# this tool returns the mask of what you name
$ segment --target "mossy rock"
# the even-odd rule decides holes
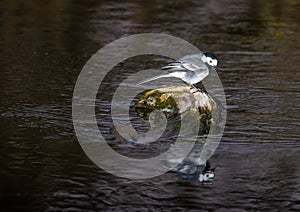
[[[142,118],[147,119],[150,113],[155,110],[159,110],[164,113],[168,121],[171,121],[186,114],[191,111],[199,116],[199,126],[201,134],[207,134],[209,130],[212,120],[212,116],[211,111],[217,107],[216,103],[206,92],[196,88],[192,88],[188,86],[170,86],[168,87],[164,87],[149,91],[139,98],[135,105],[135,108],[137,112]]]

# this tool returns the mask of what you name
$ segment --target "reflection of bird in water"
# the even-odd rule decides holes
[[[210,53],[202,53],[198,54],[188,55],[183,57],[177,61],[169,63],[169,64],[161,68],[161,69],[166,71],[167,72],[160,75],[146,80],[138,84],[138,85],[151,81],[162,78],[169,77],[173,77],[181,79],[181,80],[190,85],[194,85],[194,84],[198,83],[208,76],[210,70],[215,68],[218,64],[218,60],[214,54]]]
[[[215,168],[211,168],[210,164],[207,160],[206,164],[205,164],[198,166],[188,164],[184,165],[178,169],[179,174],[181,179],[184,180],[195,180],[201,182],[212,182],[214,179],[215,174],[214,173]]]

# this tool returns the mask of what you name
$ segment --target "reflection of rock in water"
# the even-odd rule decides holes
[[[208,181],[212,181],[214,177],[214,169],[211,169],[209,163],[206,163],[206,159],[200,157],[205,142],[206,134],[208,134],[212,123],[217,121],[212,118],[212,112],[215,108],[218,112],[222,106],[204,91],[195,88],[191,88],[188,86],[171,86],[149,91],[139,99],[135,106],[136,110],[142,118],[146,118],[155,110],[159,110],[164,113],[169,123],[172,123],[171,128],[174,129],[178,129],[182,127],[187,129],[190,128],[199,128],[199,136],[195,145],[187,157],[183,159],[176,158],[176,155],[166,163],[173,164],[179,164],[175,170],[179,173],[181,180],[201,181],[199,182]],[[184,124],[189,126],[182,126],[181,120],[188,117],[189,122]],[[197,118],[197,122],[194,123],[192,117],[194,114]],[[188,134],[186,137],[187,143],[189,139]],[[194,124],[197,123],[199,127]],[[179,121],[173,121],[179,119]]]

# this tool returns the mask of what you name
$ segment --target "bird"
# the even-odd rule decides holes
[[[202,80],[209,75],[209,71],[216,68],[218,64],[218,59],[214,54],[207,52],[203,53],[188,55],[181,58],[177,61],[172,62],[161,68],[161,70],[166,71],[166,72],[162,74],[148,79],[137,84],[139,85],[155,80],[162,78],[169,77],[173,77],[181,79],[185,83],[192,86],[198,83]]]
[[[209,161],[206,162],[206,163],[199,165],[189,163],[181,164],[177,171],[178,171],[181,180],[189,180],[196,181],[204,183],[205,182],[211,182],[214,180],[215,174],[215,169],[217,168],[211,168]],[[191,161],[190,161],[188,162],[193,162]]]

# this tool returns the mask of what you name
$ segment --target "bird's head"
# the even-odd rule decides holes
[[[217,67],[218,63],[218,59],[217,58],[214,54],[210,53],[206,53],[208,52],[204,53],[203,54],[203,55],[201,59],[202,59],[202,61],[212,67]]]

